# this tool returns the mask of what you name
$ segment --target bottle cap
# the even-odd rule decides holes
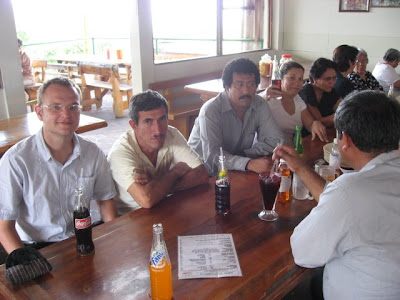
[[[284,54],[283,53],[282,58],[292,58],[292,55],[290,54]]]
[[[280,163],[286,163],[286,161],[282,158],[280,158]]]
[[[302,129],[302,125],[296,125],[296,130],[301,130]]]

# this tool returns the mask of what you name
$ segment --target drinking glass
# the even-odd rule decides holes
[[[335,175],[336,171],[335,167],[327,165],[323,165],[319,167],[319,175],[327,181],[329,182],[333,182],[335,179]]]
[[[263,210],[257,215],[261,220],[268,221],[274,221],[278,218],[278,214],[275,211],[275,205],[277,193],[279,189],[281,181],[281,176],[277,173],[272,173],[264,172],[259,174],[259,180],[260,186],[263,202]]]

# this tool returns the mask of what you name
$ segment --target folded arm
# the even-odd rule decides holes
[[[0,241],[7,253],[10,253],[16,249],[24,246],[15,228],[15,220],[0,220]]]
[[[151,208],[172,191],[174,187],[181,178],[192,169],[185,163],[181,162],[178,163],[166,173],[159,177],[148,181],[146,184],[142,183],[135,182],[130,185],[128,189],[128,192],[139,205],[144,208]]]
[[[197,167],[190,170],[182,177],[181,177],[177,183],[174,188],[175,191],[178,191],[185,190],[198,185],[208,183],[209,178],[208,175],[207,171],[204,165],[202,164]]]

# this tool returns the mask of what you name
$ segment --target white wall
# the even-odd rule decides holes
[[[26,107],[21,68],[20,57],[18,52],[18,48],[14,18],[11,2],[11,0],[0,0],[0,39],[1,43],[0,52],[0,66],[3,80],[4,90],[0,90],[0,119],[22,114],[26,113]]]
[[[283,20],[283,29],[282,36],[283,42],[281,51],[285,52],[292,53],[297,60],[301,61],[314,60],[319,57],[331,58],[333,49],[339,45],[344,44],[351,45],[365,49],[369,56],[369,61],[368,70],[372,71],[376,63],[382,60],[385,51],[389,48],[393,48],[400,49],[400,8],[384,8],[370,7],[370,12],[339,12],[339,0],[286,0],[282,2]]]

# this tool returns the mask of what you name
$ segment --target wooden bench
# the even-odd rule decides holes
[[[123,110],[128,108],[129,104],[129,100],[133,94],[133,90],[132,86],[128,84],[120,83],[119,69],[117,64],[106,64],[83,62],[78,62],[78,68],[81,80],[82,92],[82,102],[83,110],[90,110],[93,103],[99,108],[102,104],[102,98],[108,91],[112,91],[113,101],[113,109],[116,117],[123,117]],[[91,95],[91,90],[94,90],[95,97],[93,99]],[[92,78],[87,78],[86,75],[92,75]],[[98,75],[95,77],[100,79],[94,79],[93,75]]]
[[[195,76],[159,82],[149,84],[149,89],[159,91],[165,98],[168,102],[169,112],[168,116],[169,120],[169,124],[175,127],[188,139],[196,117],[198,116],[200,109],[203,103],[202,101],[195,103],[186,104],[179,106],[174,105],[174,100],[187,96],[192,94],[182,89],[185,85],[212,79],[221,78],[222,71],[218,71],[216,72],[208,73]]]

